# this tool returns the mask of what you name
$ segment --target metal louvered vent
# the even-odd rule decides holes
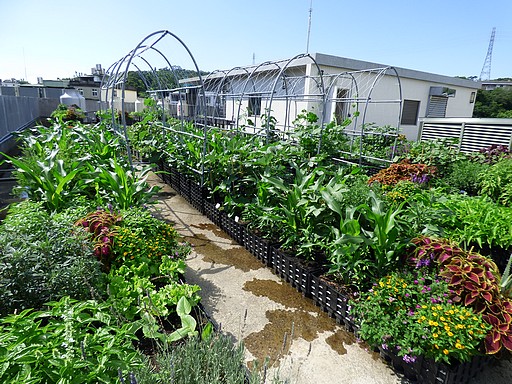
[[[447,103],[448,98],[446,97],[430,95],[427,111],[427,117],[436,118],[441,118],[445,117],[446,113]]]
[[[447,138],[456,138],[460,140],[459,145],[460,151],[468,153],[477,151],[493,144],[511,147],[512,129],[512,119],[491,119],[469,118],[465,119],[461,118],[425,118],[420,123],[420,141]]]

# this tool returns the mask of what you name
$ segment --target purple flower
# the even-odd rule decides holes
[[[384,343],[381,345],[381,346],[383,350],[388,350],[388,345]]]
[[[416,361],[416,357],[414,356],[410,356],[406,354],[406,355],[403,356],[403,361],[409,364],[414,363]]]

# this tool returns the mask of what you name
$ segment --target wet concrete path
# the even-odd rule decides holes
[[[269,367],[266,383],[270,383],[276,375],[292,384],[326,384],[339,383],[392,384],[408,382],[383,363],[377,354],[368,351],[364,344],[358,343],[352,333],[347,332],[308,299],[284,282],[246,250],[231,239],[207,218],[194,209],[190,204],[154,175],[149,182],[163,186],[157,204],[152,207],[156,215],[173,223],[184,239],[193,245],[193,250],[187,261],[188,268],[186,274],[187,282],[198,285],[202,288],[201,295],[204,307],[224,333],[230,334],[236,341],[243,341],[246,349],[246,361],[250,367],[256,362],[261,366],[266,360]],[[470,384],[491,383],[512,383],[512,364],[507,362],[496,368],[488,369],[476,379]]]

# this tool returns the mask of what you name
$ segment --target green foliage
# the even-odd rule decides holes
[[[463,191],[470,195],[476,195],[480,189],[480,175],[485,172],[486,172],[489,166],[487,164],[475,162],[468,159],[464,159],[453,163],[450,167],[447,173],[443,179],[444,182],[457,191]]]
[[[478,90],[475,102],[475,105],[473,113],[473,117],[488,118],[498,118],[508,116],[510,116],[510,111],[512,111],[512,91],[510,87],[504,88],[499,87],[493,90]]]
[[[459,195],[449,195],[436,207],[431,207],[435,210],[440,210],[447,213],[443,215],[437,215],[437,225],[443,229],[444,236],[460,243],[466,247],[477,246],[481,249],[486,246],[507,249],[512,246],[512,208],[497,205],[488,199],[481,197],[474,197]]]
[[[318,120],[318,116],[314,113],[310,111],[303,110],[296,118],[293,122],[294,126],[293,131],[290,138],[297,141],[299,145],[307,156],[316,156],[320,149],[322,154],[329,156],[338,155],[341,149],[345,149],[348,141],[348,137],[345,133],[344,128],[352,122],[348,119],[346,121],[337,123],[333,122],[321,127]]]
[[[460,153],[457,147],[457,140],[452,138],[446,138],[444,139],[439,139],[413,142],[408,151],[399,158],[404,159],[408,159],[411,163],[424,164],[436,168],[439,177],[443,177],[449,169],[449,168],[452,163],[465,158],[464,154]]]
[[[504,271],[500,285],[501,293],[504,297],[511,298],[512,298],[512,255],[511,255]]]
[[[420,192],[420,188],[418,184],[411,181],[406,180],[402,180],[393,186],[393,188],[385,195],[387,200],[394,204],[399,204],[406,201],[413,196]]]
[[[231,338],[216,332],[211,337],[204,340],[197,337],[191,338],[185,342],[160,353],[155,358],[159,370],[151,369],[149,363],[138,369],[135,375],[139,384],[165,384],[171,381],[176,384],[241,384],[246,382],[246,372],[244,368],[244,348],[242,344],[235,345]],[[261,377],[251,377],[250,384],[261,383]]]
[[[60,383],[64,384],[79,383],[119,383],[118,370],[130,372],[142,365],[143,358],[133,347],[132,342],[135,338],[135,332],[140,326],[137,322],[118,325],[110,313],[108,304],[102,304],[95,301],[79,302],[64,296],[60,301],[48,303],[49,310],[35,311],[28,309],[17,314],[0,319],[0,381],[4,383]]]
[[[356,207],[348,208],[344,212],[339,204],[325,191],[323,195],[328,207],[338,215],[341,219],[338,227],[332,227],[332,240],[327,247],[327,254],[330,264],[330,273],[346,284],[349,283],[361,287],[368,283],[368,279],[375,279],[395,269],[398,265],[400,254],[407,244],[407,240],[403,235],[403,231],[396,219],[402,210],[401,206],[395,207],[386,207],[384,202],[371,190],[370,195],[370,204],[365,203]]]
[[[88,299],[95,293],[105,291],[99,264],[93,255],[92,247],[84,231],[78,229],[72,232],[73,223],[82,212],[77,210],[51,215],[46,212],[41,203],[26,201],[12,206],[0,229],[0,315],[27,308],[40,308],[45,301],[57,300],[66,295],[79,299]]]
[[[45,158],[37,161],[35,165],[29,160],[17,159],[4,154],[12,165],[17,168],[15,174],[19,183],[19,187],[22,191],[27,193],[28,197],[37,201],[42,201],[49,210],[59,210],[64,208],[85,189],[81,173],[83,173],[85,169],[82,161],[74,161],[66,165],[63,160],[57,158],[59,150],[57,148]]]
[[[96,190],[96,199],[104,206],[110,204],[120,209],[127,209],[134,206],[141,206],[151,202],[151,198],[158,192],[159,187],[155,186],[150,187],[146,180],[152,167],[146,167],[136,173],[120,163],[116,158],[111,158],[107,163],[97,167],[94,171],[94,179],[88,181],[95,184]]]
[[[489,167],[480,175],[480,193],[483,195],[488,196],[494,201],[507,206],[512,207],[512,159],[504,159]]]
[[[85,114],[83,112],[78,106],[74,105],[70,106],[63,104],[59,104],[56,110],[51,113],[51,117],[56,119],[61,122],[72,121],[81,121],[85,118]]]
[[[490,328],[483,320],[481,315],[474,314],[472,310],[449,303],[447,298],[448,288],[445,282],[426,270],[421,269],[415,272],[395,272],[380,279],[369,292],[363,294],[357,302],[352,304],[351,314],[361,320],[360,336],[372,345],[385,349],[395,350],[407,362],[415,361],[419,355],[448,363],[456,361],[467,361],[478,353],[483,340]]]

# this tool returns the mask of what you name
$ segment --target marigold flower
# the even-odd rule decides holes
[[[449,354],[449,351],[446,349],[444,349],[443,352],[446,356],[447,355]]]

